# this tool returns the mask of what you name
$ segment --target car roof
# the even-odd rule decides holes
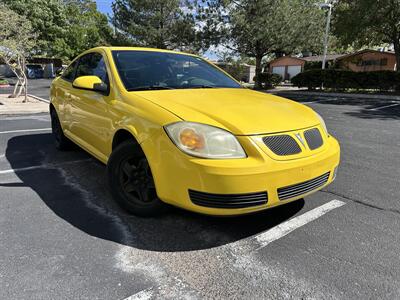
[[[196,57],[198,57],[198,55],[178,51],[163,49],[144,47],[136,47],[116,46],[100,46],[102,47],[98,47],[90,49],[84,52],[84,53],[97,50],[101,50],[120,51],[143,51],[156,52],[160,52],[178,54],[191,56]]]

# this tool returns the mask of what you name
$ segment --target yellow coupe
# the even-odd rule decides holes
[[[50,111],[56,147],[61,150],[66,149],[72,141],[107,165],[108,179],[112,195],[119,204],[131,213],[143,216],[159,214],[169,204],[200,213],[216,215],[239,215],[262,210],[303,198],[331,183],[335,178],[340,158],[340,148],[336,139],[329,134],[322,118],[310,108],[290,100],[244,88],[229,75],[214,65],[195,55],[157,49],[118,47],[100,47],[86,51],[75,59],[63,73],[52,82]]]

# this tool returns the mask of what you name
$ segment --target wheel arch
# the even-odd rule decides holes
[[[137,139],[133,133],[127,129],[125,128],[120,128],[122,129],[118,129],[115,133],[112,140],[111,149],[112,151],[119,145],[124,142],[129,140],[133,142],[137,148],[141,150],[143,152]]]
[[[51,104],[50,102],[49,106],[49,110],[50,114],[52,111],[56,111],[55,107],[52,102]]]

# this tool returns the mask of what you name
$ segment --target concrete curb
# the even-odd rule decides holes
[[[30,114],[28,115],[41,114],[48,113],[48,112],[47,108],[46,110],[42,109],[44,110],[16,110],[0,111],[0,116],[6,116],[21,115]]]
[[[325,93],[318,92],[296,91],[272,91],[271,94],[284,94],[289,95],[287,94],[306,96],[328,96],[335,97],[354,98],[375,99],[380,99],[391,100],[400,101],[400,94],[399,96],[391,95],[380,95],[362,94],[340,93],[331,93],[327,92]]]
[[[35,99],[49,104],[51,102],[48,100],[37,96],[30,94],[28,94],[26,95]]]

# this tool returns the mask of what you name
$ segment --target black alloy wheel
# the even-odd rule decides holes
[[[116,148],[112,153],[108,162],[107,168],[108,172],[108,180],[111,192],[114,198],[124,209],[133,214],[146,217],[158,215],[164,211],[166,206],[157,196],[156,189],[150,167],[144,154],[133,141],[125,141]]]
[[[69,150],[71,147],[72,143],[64,134],[58,117],[57,113],[55,109],[51,109],[50,115],[51,117],[51,121],[52,133],[54,137],[55,141],[55,145],[58,150]]]

